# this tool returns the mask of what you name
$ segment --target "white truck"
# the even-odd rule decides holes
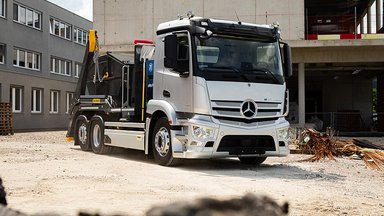
[[[158,26],[156,40],[154,44],[139,40],[132,53],[111,53],[98,57],[97,52],[97,36],[91,30],[88,46],[73,103],[67,137],[71,139],[85,151],[91,150],[98,154],[108,153],[112,146],[141,150],[161,165],[170,166],[177,164],[181,159],[236,157],[243,163],[260,164],[269,156],[285,156],[289,154],[288,141],[288,132],[289,124],[284,117],[288,114],[288,93],[285,80],[292,75],[291,56],[290,47],[281,41],[278,26],[260,25],[230,21],[189,17],[163,23]]]

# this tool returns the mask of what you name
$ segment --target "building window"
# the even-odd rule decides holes
[[[14,3],[13,8],[14,15],[13,16],[14,21],[27,26],[40,30],[41,28],[41,13],[35,10],[21,5],[16,3]]]
[[[68,24],[61,21],[57,20],[53,18],[50,18],[50,33],[57,36],[70,40],[71,40],[71,29],[72,29],[71,25]]]
[[[14,66],[30,69],[36,70],[40,70],[40,54],[35,52],[23,50],[18,48],[14,48],[13,63]]]
[[[88,35],[87,31],[84,30],[76,27],[74,27],[74,42],[78,43],[79,44],[86,45],[88,40]]]
[[[77,78],[79,78],[80,73],[81,71],[81,67],[82,67],[81,63],[77,63],[76,61],[75,66],[75,75],[73,75]]]
[[[66,95],[66,113],[68,114],[70,110],[72,101],[73,100],[74,94],[71,92],[67,92]]]
[[[5,18],[6,16],[6,0],[0,0],[0,17],[1,17]]]
[[[4,64],[5,63],[5,59],[6,49],[5,44],[0,44],[0,64]]]
[[[59,91],[55,90],[51,90],[50,95],[50,113],[52,113],[57,114],[59,111]]]
[[[18,113],[22,112],[23,90],[23,88],[21,87],[11,87],[11,94],[12,108],[12,112],[14,113]]]
[[[50,69],[51,73],[63,75],[70,76],[71,74],[71,61],[67,60],[60,59],[53,57],[51,57],[50,64]]]
[[[41,113],[42,111],[42,89],[32,89],[31,96],[31,112],[34,113]]]

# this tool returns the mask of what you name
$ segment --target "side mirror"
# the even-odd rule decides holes
[[[292,64],[291,49],[289,45],[288,44],[284,44],[283,48],[284,60],[284,74],[286,78],[288,78],[292,76]]]
[[[189,50],[188,46],[183,46],[178,43],[178,40],[176,35],[169,35],[165,37],[165,42],[164,47],[165,45],[164,67],[171,68],[175,71],[180,73],[180,76],[186,77],[190,74],[188,73],[189,69],[189,61],[188,54]]]
[[[164,48],[165,46],[164,66],[168,68],[173,68],[173,69],[177,67],[177,49],[178,45],[177,40],[177,36],[172,34],[165,37],[165,41]]]

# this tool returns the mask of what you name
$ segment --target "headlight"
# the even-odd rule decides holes
[[[206,127],[198,126],[193,125],[192,127],[192,131],[193,135],[195,138],[204,139],[213,138],[214,136],[214,129]]]
[[[288,128],[286,128],[278,130],[278,139],[280,140],[284,140],[289,139],[289,133]]]

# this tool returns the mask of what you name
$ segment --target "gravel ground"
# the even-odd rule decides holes
[[[119,213],[133,215],[141,215],[153,205],[166,204],[174,201],[189,200],[207,196],[220,199],[238,197],[250,192],[255,194],[268,195],[279,203],[290,202],[290,215],[384,215],[384,174],[366,168],[362,161],[343,158],[332,161],[326,160],[314,163],[299,161],[309,156],[293,154],[283,158],[268,158],[264,164],[258,167],[244,165],[235,159],[205,160],[191,160],[178,167],[161,167],[145,157],[144,152],[118,149],[109,155],[99,155],[81,151],[79,147],[65,141],[65,131],[49,132],[19,133],[12,136],[0,136],[0,173],[7,191],[9,207],[16,209],[29,214],[53,212],[63,215],[76,215],[78,211],[98,212],[105,214]],[[383,142],[380,137],[373,142]]]

